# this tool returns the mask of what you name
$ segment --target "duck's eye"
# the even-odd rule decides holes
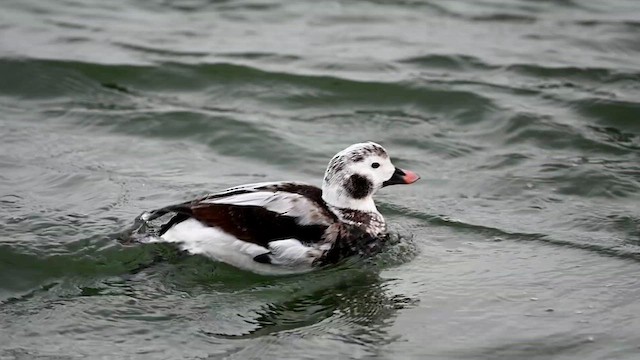
[[[377,168],[380,167],[380,164],[377,162],[375,162],[371,164],[372,169],[373,168]]]

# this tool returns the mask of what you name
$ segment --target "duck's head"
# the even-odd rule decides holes
[[[325,173],[322,189],[322,198],[330,205],[340,208],[345,208],[366,211],[377,211],[372,196],[382,187],[395,184],[412,184],[420,178],[416,173],[398,168],[393,165],[385,149],[377,143],[371,142],[354,144],[339,152],[331,159]]]

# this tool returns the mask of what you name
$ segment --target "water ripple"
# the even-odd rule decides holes
[[[636,358],[638,339],[638,262],[640,255],[639,81],[638,5],[634,1],[616,0],[605,3],[572,1],[421,1],[287,2],[272,0],[209,1],[119,0],[113,2],[9,0],[3,7],[0,68],[0,310],[3,321],[0,357],[237,358],[515,358],[553,356],[567,358]],[[423,180],[411,186],[382,188],[376,202],[392,230],[389,246],[373,259],[356,259],[306,275],[273,278],[246,273],[202,257],[189,256],[170,246],[134,246],[126,241],[131,221],[142,212],[238,184],[274,180],[299,180],[319,184],[329,157],[349,144],[372,139],[387,147],[396,165],[419,172]]]

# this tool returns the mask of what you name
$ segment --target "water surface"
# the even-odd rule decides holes
[[[353,1],[142,1],[6,0],[0,6],[0,358],[318,359],[637,359],[640,349],[640,84],[640,5],[635,1]],[[245,273],[200,257],[187,257],[168,246],[122,246],[117,240],[140,212],[238,184],[275,180],[299,180],[319,184],[330,156],[351,143],[374,139],[388,149],[397,165],[420,172],[423,180],[411,186],[384,189],[376,199],[395,237],[387,252],[366,263],[356,261],[308,275],[270,278]]]

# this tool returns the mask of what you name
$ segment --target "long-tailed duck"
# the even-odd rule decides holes
[[[274,275],[306,272],[323,265],[334,263],[348,256],[371,253],[378,249],[384,238],[386,227],[384,218],[378,211],[372,197],[380,188],[394,184],[412,184],[420,178],[416,173],[395,167],[383,147],[373,142],[353,144],[336,154],[330,161],[326,171],[321,189],[315,186],[297,182],[272,182],[238,186],[191,201],[144,213],[140,218],[147,224],[168,214],[172,216],[167,222],[161,225],[155,237],[147,241],[176,243],[182,249],[194,254],[200,254],[255,273]]]

